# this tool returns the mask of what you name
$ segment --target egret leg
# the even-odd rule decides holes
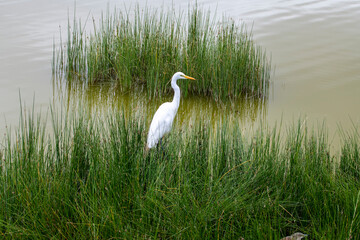
[[[165,154],[164,145],[163,147],[162,139],[164,138],[160,138],[158,146],[158,148],[161,152],[162,154],[162,158],[164,158]]]
[[[159,145],[161,148],[162,149],[163,149],[162,140],[164,138],[160,138]]]

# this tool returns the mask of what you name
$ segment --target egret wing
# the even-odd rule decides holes
[[[150,127],[147,141],[148,147],[151,148],[157,144],[160,139],[164,134],[168,133],[171,129],[173,120],[175,116],[171,104],[167,102],[167,103],[162,104],[156,112],[154,116],[150,125]]]

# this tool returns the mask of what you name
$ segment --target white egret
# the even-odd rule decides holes
[[[187,76],[182,72],[178,72],[173,75],[171,82],[171,85],[174,90],[174,97],[172,102],[166,102],[161,105],[155,113],[149,128],[148,136],[147,140],[146,149],[147,150],[156,146],[160,139],[167,133],[171,131],[173,121],[177,112],[180,102],[180,89],[176,82],[180,79],[186,79],[195,80],[194,78]]]

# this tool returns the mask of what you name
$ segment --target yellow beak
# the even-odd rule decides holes
[[[185,79],[196,80],[195,78],[188,76],[184,75],[183,77],[187,78]]]

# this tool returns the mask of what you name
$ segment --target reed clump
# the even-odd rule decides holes
[[[94,22],[94,28],[91,34],[84,33],[84,27],[80,21],[74,21],[68,28],[68,38],[64,47],[54,50],[53,71],[58,78],[64,78],[68,82],[79,82],[90,85],[98,83],[109,82],[116,84],[123,89],[144,89],[150,97],[158,96],[171,92],[169,81],[175,72],[180,71],[196,78],[196,82],[182,83],[182,89],[185,93],[212,97],[216,100],[222,100],[242,96],[265,97],[267,92],[270,73],[270,62],[265,53],[252,39],[251,33],[247,32],[243,24],[238,24],[230,18],[223,17],[221,21],[217,20],[215,16],[194,6],[185,15],[181,12],[177,13],[173,9],[157,11],[148,8],[142,9],[137,8],[133,11],[115,11],[102,17],[98,25]]]
[[[330,156],[325,129],[316,134],[300,123],[289,129],[287,136],[281,137],[278,129],[260,129],[253,137],[244,136],[239,128],[223,124],[213,129],[205,120],[191,127],[175,127],[163,142],[162,146],[145,155],[143,151],[146,140],[146,116],[135,110],[128,118],[121,112],[100,115],[87,112],[80,105],[77,111],[53,110],[48,118],[51,128],[45,128],[47,122],[33,113],[22,115],[19,128],[5,139],[1,149],[2,155],[0,173],[0,237],[6,239],[47,239],[51,238],[74,239],[112,239],[117,238],[140,239],[276,239],[300,231],[315,239],[360,239],[360,233],[360,186],[358,173],[359,159],[359,140],[357,132],[344,140],[340,156]]]

